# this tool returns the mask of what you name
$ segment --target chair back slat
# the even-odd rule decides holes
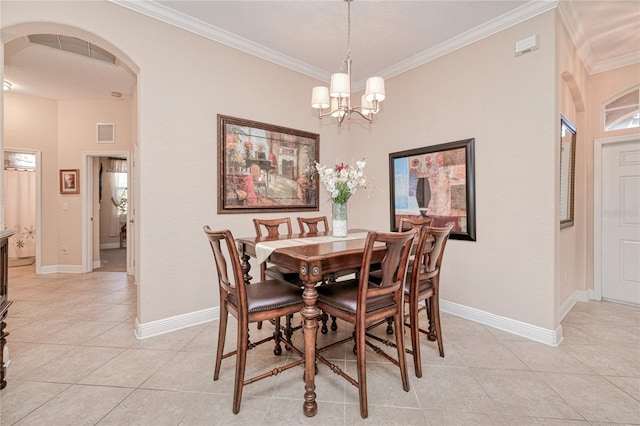
[[[258,237],[263,237],[263,228],[267,231],[267,236],[276,236],[284,234],[288,235],[292,234],[292,229],[291,220],[288,216],[284,218],[272,219],[253,219],[255,230]],[[284,225],[286,232],[281,232],[281,225]]]
[[[221,288],[221,294],[235,294],[237,298],[239,313],[247,313],[247,302],[245,285],[241,265],[234,238],[229,230],[212,231],[209,226],[204,226],[204,231],[208,238],[214,257],[219,285]],[[231,276],[229,273],[229,265],[231,268]],[[221,303],[225,302],[221,299]]]
[[[411,229],[418,228],[418,229],[424,226],[433,226],[434,218],[424,217],[401,217],[398,229],[398,231],[405,231]]]
[[[428,231],[433,238],[432,248],[428,254],[428,262],[426,263],[427,271],[436,271],[436,274],[440,269],[445,247],[451,232],[453,225],[450,224],[444,228],[428,227]]]
[[[392,232],[386,233],[369,231],[365,244],[365,249],[361,266],[361,270],[358,293],[358,302],[360,306],[366,306],[366,298],[375,297],[400,291],[403,287],[410,253],[414,238],[417,233],[416,228],[405,232]],[[369,274],[374,245],[377,243],[384,243],[387,249],[386,253],[380,265],[381,271],[381,280],[379,284],[375,285],[369,285]],[[367,309],[362,309],[362,316]]]
[[[330,230],[329,229],[327,216],[322,216],[318,217],[297,217],[300,233],[316,233],[321,232],[318,225],[322,223],[324,228],[323,228],[322,232]]]

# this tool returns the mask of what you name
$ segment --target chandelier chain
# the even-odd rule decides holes
[[[351,7],[351,1],[347,0],[348,8],[348,12],[347,16],[348,20],[348,24],[347,45],[347,54],[346,59],[350,59],[350,50],[351,30],[351,13],[350,15]]]

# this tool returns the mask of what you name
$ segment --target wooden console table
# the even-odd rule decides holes
[[[5,388],[7,383],[5,379],[6,369],[4,361],[4,348],[6,344],[6,338],[10,333],[5,332],[6,324],[5,320],[8,313],[8,309],[12,302],[8,300],[8,240],[14,233],[14,231],[2,231],[0,234],[0,389]]]

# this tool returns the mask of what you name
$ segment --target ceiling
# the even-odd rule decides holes
[[[493,0],[403,1],[373,1],[357,0],[351,3],[351,49],[353,86],[355,90],[363,88],[366,77],[376,75],[389,78],[556,7],[565,23],[590,74],[640,62],[640,2],[611,0],[601,1],[497,1]],[[331,73],[339,71],[347,50],[347,3],[342,0],[316,1],[217,1],[163,0],[151,1],[111,0],[115,4],[155,18],[318,79],[328,81]],[[35,44],[24,37],[5,44],[5,80],[11,82],[16,92],[57,100],[110,98],[114,91],[126,98],[131,95],[135,87],[135,76],[118,61],[114,64]]]

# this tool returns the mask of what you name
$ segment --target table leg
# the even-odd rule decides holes
[[[315,288],[315,282],[305,282],[304,287],[303,298],[305,305],[302,310],[301,314],[304,320],[303,325],[305,354],[305,390],[303,410],[305,415],[308,417],[314,416],[317,412],[317,408],[315,388],[315,378],[316,366],[315,362],[316,352],[316,334],[318,327],[318,317],[321,311],[317,308],[316,303],[318,294]]]
[[[243,273],[243,277],[245,284],[249,285],[253,277],[249,274],[250,268],[250,264],[249,262],[250,256],[246,253],[244,244],[241,244],[241,268]]]
[[[5,311],[0,318],[0,390],[6,387],[7,383],[5,379],[6,371],[5,362],[3,354],[6,343],[6,337],[10,333],[3,331],[6,327],[6,323],[5,321],[7,313]]]

